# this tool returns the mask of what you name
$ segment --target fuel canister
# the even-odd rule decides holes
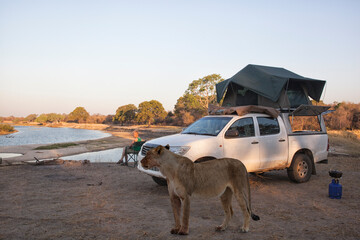
[[[338,179],[332,179],[332,181],[329,185],[329,197],[332,199],[341,199],[342,195],[342,186],[339,182]]]

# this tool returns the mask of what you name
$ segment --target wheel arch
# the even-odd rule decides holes
[[[290,164],[290,166],[292,162],[298,154],[303,154],[307,155],[310,159],[312,164],[312,175],[316,175],[316,170],[313,154],[311,150],[304,148],[305,149],[301,149],[296,152],[293,156],[292,160]]]
[[[211,156],[206,156],[199,158],[193,162],[198,163],[203,162],[216,159],[215,157]]]

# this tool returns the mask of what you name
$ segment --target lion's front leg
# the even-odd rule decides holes
[[[216,227],[216,231],[224,231],[227,227],[230,220],[233,214],[232,205],[231,207],[232,196],[233,194],[231,189],[227,187],[225,191],[221,197],[220,197],[225,214],[225,216],[224,220],[222,224]]]
[[[175,225],[173,229],[171,229],[171,234],[178,234],[180,230],[181,225],[180,222],[181,206],[181,202],[180,198],[173,193],[171,194],[170,195],[171,203],[173,211],[175,223]]]
[[[180,230],[178,233],[178,234],[183,235],[187,235],[189,232],[189,224],[190,206],[190,198],[187,194],[186,196],[182,198],[183,211],[182,214],[182,221]]]

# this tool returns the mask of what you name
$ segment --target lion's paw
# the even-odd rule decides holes
[[[245,233],[247,233],[249,230],[249,228],[242,227],[240,230],[240,232]]]
[[[188,232],[183,231],[179,231],[178,234],[181,235],[188,235]]]
[[[189,231],[189,230],[182,227],[181,227],[178,233],[180,235],[188,235]]]
[[[217,231],[225,231],[226,229],[226,228],[220,225],[221,226],[218,226],[214,229]]]
[[[171,234],[178,234],[180,229],[178,228],[175,228],[171,229]]]

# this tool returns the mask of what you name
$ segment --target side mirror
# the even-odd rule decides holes
[[[236,129],[230,129],[226,131],[225,136],[227,138],[235,138],[239,136],[239,131]]]

